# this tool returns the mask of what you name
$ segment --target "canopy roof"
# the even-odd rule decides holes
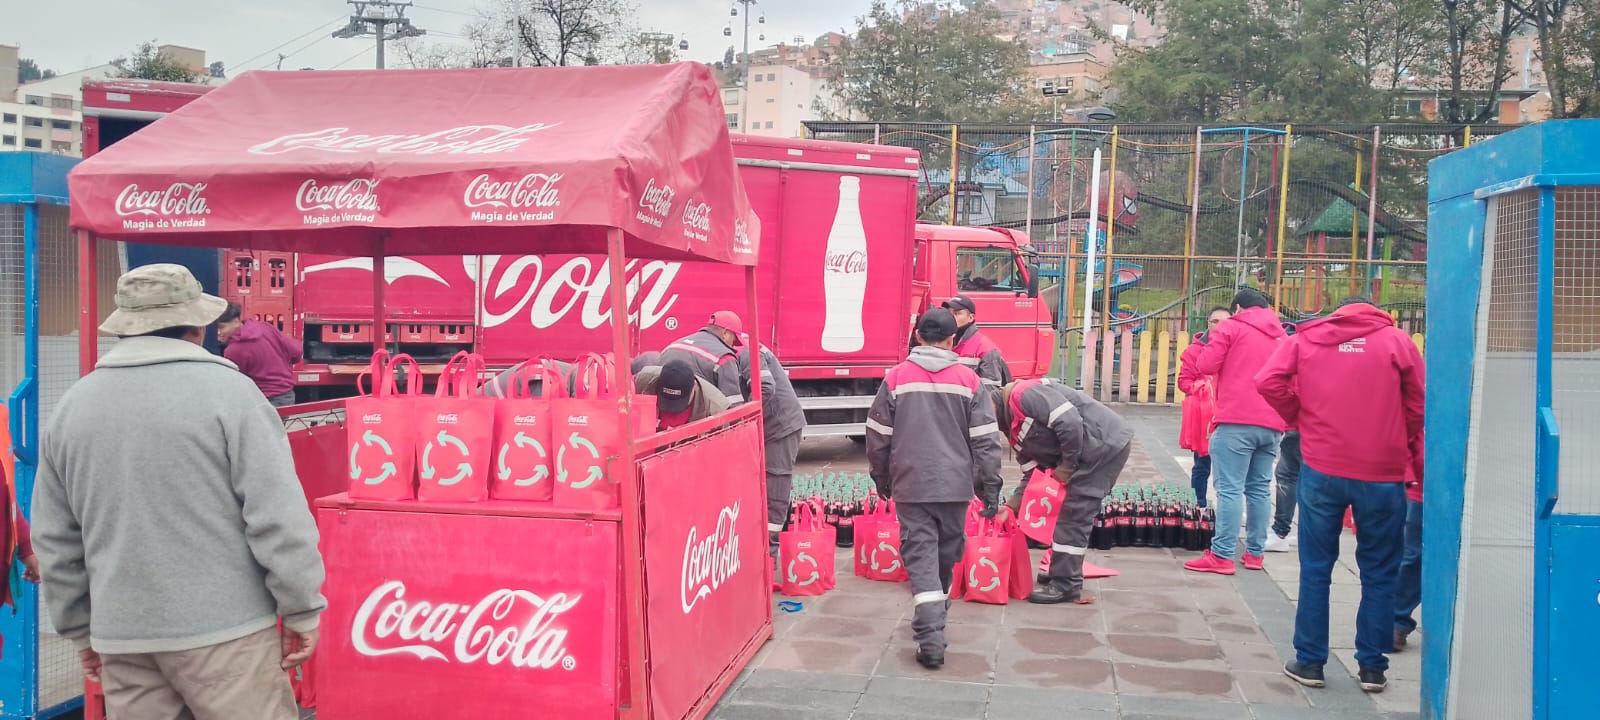
[[[171,244],[365,255],[378,251],[404,255],[602,252],[607,228],[623,230],[629,255],[755,264],[759,227],[738,176],[718,87],[704,65],[684,63],[648,66],[515,69],[247,72],[78,165],[69,176],[73,225],[107,238]]]

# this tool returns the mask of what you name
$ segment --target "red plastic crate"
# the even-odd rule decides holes
[[[259,268],[254,295],[261,297],[281,298],[287,300],[291,297],[294,280],[294,256],[288,253],[262,252],[257,263]]]
[[[222,286],[221,290],[225,299],[241,302],[257,295],[257,288],[262,279],[261,266],[254,254],[248,251],[229,250],[224,252]]]
[[[413,344],[427,343],[432,341],[433,335],[428,325],[416,323],[403,323],[399,324],[389,324],[385,342],[396,342],[397,332],[398,330],[398,342],[402,343]]]
[[[282,333],[293,333],[293,324],[292,304],[287,298],[279,300],[268,300],[263,295],[249,299],[243,305],[243,317],[259,320],[273,326]]]
[[[373,342],[371,324],[343,323],[331,323],[322,325],[321,342],[333,344],[345,344],[368,343]]]
[[[431,342],[440,343],[455,343],[468,344],[474,341],[474,326],[468,322],[461,324],[440,324],[432,326]]]

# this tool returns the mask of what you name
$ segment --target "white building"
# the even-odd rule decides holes
[[[82,84],[86,81],[103,80],[113,76],[117,69],[109,63],[20,85],[16,82],[19,59],[19,47],[0,44],[0,151],[37,151],[82,156]],[[205,51],[173,45],[162,45],[159,49],[162,54],[184,63],[209,82],[221,82],[206,75]]]
[[[822,116],[821,108],[832,108],[838,103],[824,74],[811,72],[791,65],[768,64],[751,66],[747,99],[742,88],[736,86],[723,88],[723,101],[730,130],[757,135],[777,137],[800,137],[803,133],[803,121],[818,119]]]

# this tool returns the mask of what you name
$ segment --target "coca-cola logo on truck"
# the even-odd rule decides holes
[[[835,273],[854,274],[867,272],[867,254],[860,251],[850,251],[848,252],[828,252],[825,259],[825,271]]]
[[[525,590],[501,588],[469,603],[407,599],[407,588],[403,581],[387,581],[371,591],[356,611],[351,627],[352,647],[363,656],[411,655],[419,659],[493,666],[507,664],[520,669],[575,669],[576,659],[569,654],[566,644],[568,628],[561,623],[561,616],[576,607],[582,595],[555,594],[545,597]]]
[[[683,558],[681,584],[681,600],[683,612],[687,615],[701,599],[705,599],[725,584],[740,568],[739,539],[737,531],[740,502],[721,508],[713,533],[701,538],[699,526],[692,526],[687,535]]]
[[[543,329],[559,324],[575,308],[580,308],[582,326],[591,330],[605,325],[611,317],[609,286],[610,270],[609,261],[596,262],[585,256],[570,257],[559,266],[547,270],[542,256],[521,256],[502,266],[502,256],[491,255],[482,257],[483,324],[486,329],[500,326],[519,316],[525,316],[532,328]],[[629,317],[643,330],[653,327],[669,314],[679,296],[672,290],[672,284],[682,267],[681,263],[662,261],[642,262],[634,259],[625,266]],[[477,268],[469,264],[468,274],[476,278]]]
[[[640,210],[636,215],[636,219],[657,228],[663,227],[666,220],[670,215],[676,194],[675,190],[669,185],[663,183],[658,185],[655,178],[650,178],[647,185],[638,202]]]
[[[316,151],[337,153],[477,155],[507,153],[521,148],[535,133],[555,127],[560,123],[535,123],[520,126],[494,125],[466,125],[430,132],[406,134],[376,134],[354,133],[347,127],[335,127],[309,132],[288,134],[251,146],[247,150],[250,154],[264,155],[281,154],[296,151]]]
[[[464,205],[473,211],[470,215],[470,221],[490,223],[510,220],[518,222],[545,222],[555,219],[555,211],[561,204],[559,185],[565,174],[533,172],[516,179],[497,179],[487,173],[476,176],[466,187],[463,198]]]
[[[157,229],[192,228],[205,228],[206,218],[211,212],[204,194],[208,186],[204,183],[187,183],[177,182],[164,188],[152,189],[141,188],[137,183],[125,186],[116,198],[114,209],[117,214],[123,218],[123,229],[140,231]]]
[[[302,213],[303,224],[313,226],[337,223],[373,223],[380,209],[378,190],[380,181],[372,179],[353,179],[324,183],[312,177],[304,181],[298,188],[295,199],[296,209]]]
[[[712,209],[708,203],[691,200],[685,207],[682,214],[682,221],[685,237],[702,242],[709,241]]]

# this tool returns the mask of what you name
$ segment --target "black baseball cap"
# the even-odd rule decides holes
[[[958,329],[956,321],[953,315],[948,309],[940,308],[933,308],[924,313],[917,323],[917,333],[919,337],[928,342],[939,342],[955,334]]]
[[[686,360],[672,359],[663,364],[659,373],[657,385],[658,408],[664,413],[678,413],[683,411],[689,406],[696,383],[696,377],[692,368]]]
[[[975,314],[976,310],[974,302],[968,296],[964,295],[958,295],[945,301],[942,305],[943,308],[953,311],[958,310],[964,310]]]

